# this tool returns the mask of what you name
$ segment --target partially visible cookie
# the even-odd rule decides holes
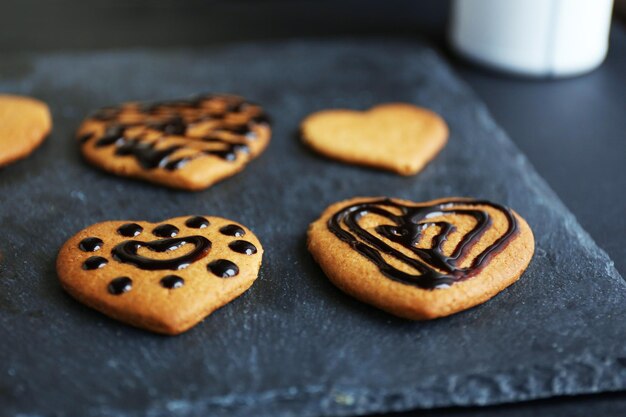
[[[269,119],[260,106],[246,101],[242,97],[227,95],[205,95],[191,99],[150,103],[127,103],[101,109],[85,120],[78,130],[77,134],[83,155],[91,163],[114,174],[142,179],[172,187],[190,190],[203,189],[242,170],[247,163],[261,153],[268,145],[271,134]]]
[[[421,203],[385,198],[356,198],[333,204],[325,210],[319,219],[310,225],[308,233],[308,249],[330,280],[342,290],[365,302],[398,316],[415,320],[423,320],[446,316],[483,303],[516,281],[528,266],[534,251],[534,239],[530,227],[519,215],[507,207],[487,201],[461,198],[450,198]]]
[[[310,115],[301,123],[302,139],[310,147],[321,154],[344,162],[384,169],[403,175],[411,175],[418,172],[439,153],[446,143],[448,136],[448,128],[443,119],[432,111],[409,104],[399,103],[390,103],[376,106],[365,112],[342,109],[320,111]]]
[[[111,221],[95,224],[81,231],[67,241],[61,249],[57,259],[57,270],[60,281],[65,290],[81,302],[109,316],[134,326],[160,333],[174,335],[186,331],[215,310],[233,300],[247,290],[257,278],[262,259],[263,249],[257,237],[244,226],[220,217],[187,216],[169,219],[159,223],[140,221]]]
[[[49,108],[45,103],[32,98],[13,95],[0,95],[0,167],[27,156],[43,142],[51,130],[52,123]]]

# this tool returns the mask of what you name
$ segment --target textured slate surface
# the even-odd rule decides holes
[[[0,415],[57,416],[299,416],[342,415],[458,405],[479,405],[626,388],[626,286],[612,265],[491,118],[485,108],[432,51],[417,42],[339,41],[335,42],[294,42],[182,51],[128,51],[20,56],[0,62],[0,90],[36,96],[50,103],[56,124],[52,136],[32,157],[0,171],[0,217],[4,236],[0,243]],[[412,323],[391,317],[345,296],[329,283],[305,250],[305,228],[329,203],[358,195],[386,195],[419,201],[445,196],[475,196],[508,204],[526,217],[535,232],[538,248],[528,271],[518,283],[481,307],[430,323]],[[110,219],[144,219],[152,221],[185,214],[216,214],[238,220],[255,230],[267,250],[259,279],[250,291],[183,336],[168,338],[129,328],[82,306],[62,292],[53,269],[57,250],[68,237],[89,224]],[[189,194],[107,175],[83,163],[72,138],[73,130],[91,109],[125,100],[174,98],[209,91],[237,92],[263,104],[274,118],[274,135],[269,150],[240,174],[204,192]],[[365,108],[384,101],[407,101],[427,106],[442,114],[452,129],[448,148],[418,176],[407,178],[332,162],[310,152],[297,141],[298,122],[311,111],[332,107]]]

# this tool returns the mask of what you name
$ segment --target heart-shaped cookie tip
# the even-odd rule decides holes
[[[445,145],[448,137],[448,128],[443,119],[432,111],[409,104],[399,103],[390,103],[376,106],[365,112],[341,109],[325,110],[310,115],[301,123],[302,139],[307,145],[321,154],[344,162],[389,170],[402,175],[412,175],[422,170],[424,166],[438,154]]]
[[[507,207],[487,201],[462,198],[450,198],[421,203],[385,198],[356,198],[334,204],[327,208],[319,219],[310,225],[308,233],[308,248],[329,279],[341,289],[359,299],[398,316],[416,320],[430,319],[449,315],[483,303],[517,280],[529,264],[534,251],[534,238],[530,228],[524,219]]]
[[[60,281],[65,290],[81,302],[109,316],[132,325],[163,334],[178,334],[192,327],[215,310],[233,300],[247,290],[257,278],[262,259],[263,249],[256,236],[244,226],[223,218],[207,216],[188,216],[169,219],[159,223],[139,221],[111,221],[95,224],[81,231],[67,241],[61,249],[57,259],[57,270]]]

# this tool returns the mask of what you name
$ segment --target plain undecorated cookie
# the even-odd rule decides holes
[[[302,139],[310,147],[321,154],[344,162],[384,169],[403,175],[411,175],[418,172],[439,153],[446,143],[448,136],[448,128],[443,119],[432,111],[409,104],[399,103],[390,103],[376,106],[365,112],[344,109],[326,110],[314,113],[304,119],[301,125]]]
[[[33,98],[11,95],[0,95],[0,167],[26,157],[44,141],[51,129],[52,123],[49,109],[46,104]]]
[[[516,281],[527,267],[534,253],[534,239],[530,227],[518,214],[503,206],[485,201],[457,198],[448,198],[422,203],[383,198],[355,198],[330,205],[308,229],[308,249],[331,281],[345,292],[365,302],[398,316],[415,320],[424,320],[450,315],[485,302]]]
[[[100,109],[84,121],[76,133],[83,155],[92,164],[114,174],[142,179],[171,187],[189,190],[201,190],[240,171],[266,148],[270,140],[271,130],[269,120],[260,106],[246,101],[242,97],[227,95],[204,95],[193,99],[148,103],[126,103],[119,106]]]
[[[262,259],[263,249],[257,237],[245,226],[220,217],[204,216],[187,216],[169,219],[159,223],[140,221],[111,221],[95,224],[81,231],[67,241],[61,249],[57,259],[57,272],[63,288],[79,301],[109,316],[134,326],[160,333],[172,335],[186,331],[215,310],[231,301],[247,290],[257,278]]]

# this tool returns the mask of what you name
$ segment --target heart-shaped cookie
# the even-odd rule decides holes
[[[51,130],[52,122],[49,108],[45,103],[29,97],[10,95],[0,95],[0,167],[27,156],[43,142]]]
[[[115,174],[139,178],[165,185],[190,190],[203,189],[242,170],[247,163],[261,153],[268,145],[271,133],[269,120],[260,106],[237,96],[225,95],[204,95],[193,99],[148,103],[125,103],[118,106],[101,109],[84,121],[77,133],[83,155],[90,163]]]
[[[408,104],[398,103],[390,103],[376,106],[365,112],[341,109],[320,111],[309,116],[302,122],[301,127],[303,141],[314,150],[326,156],[345,162],[389,170],[402,175],[411,175],[418,172],[441,151],[447,141],[448,129],[443,119],[432,111]]]
[[[119,221],[111,221],[95,224],[81,231],[66,242],[58,254],[57,269],[60,281],[65,290],[81,302],[118,320],[159,333],[174,335],[186,331],[215,310],[239,296],[249,288],[258,276],[263,250],[256,236],[248,229],[227,219],[216,217],[187,216],[169,219],[159,223]]]
[[[363,301],[401,317],[417,320],[430,319],[449,315],[485,302],[518,279],[529,264],[534,251],[534,239],[530,227],[517,213],[501,205],[481,200],[452,198],[420,203],[388,198],[356,198],[331,205],[318,220],[311,224],[308,233],[308,248],[330,280],[344,291]]]

